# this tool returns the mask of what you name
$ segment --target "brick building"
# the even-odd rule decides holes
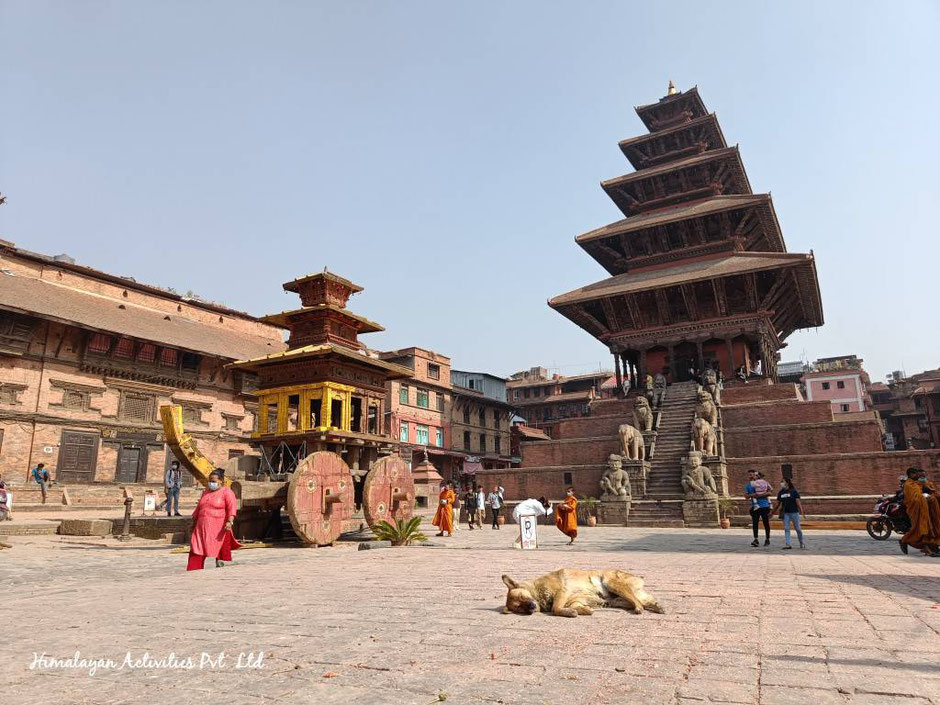
[[[409,347],[403,349],[379,353],[380,359],[413,370],[411,378],[391,381],[386,384],[389,421],[388,426],[393,436],[399,440],[405,458],[426,448],[430,460],[446,479],[459,468],[463,454],[452,451],[450,420],[452,397],[450,358],[435,352],[417,347]]]
[[[827,400],[832,406],[833,413],[847,413],[865,411],[871,407],[868,391],[870,384],[870,378],[862,366],[863,361],[854,355],[829,358],[823,358],[816,361],[810,370],[803,374],[800,381],[803,387],[803,393],[808,401]]]
[[[507,402],[506,380],[487,373],[459,371],[454,370],[451,374],[453,389],[453,403],[450,422],[451,426],[452,450],[464,452],[462,475],[472,475],[481,469],[508,468],[512,462],[510,436],[510,425],[514,407]]]
[[[525,420],[529,427],[543,429],[550,435],[555,424],[563,419],[589,415],[589,402],[615,392],[616,388],[611,388],[606,392],[601,388],[612,375],[611,371],[602,371],[572,376],[553,375],[549,377],[546,368],[534,367],[528,371],[515,373],[507,382],[508,400]]]
[[[872,385],[869,391],[873,408],[878,412],[884,425],[886,445],[889,449],[903,450],[933,448],[940,448],[940,369],[927,371],[907,377],[899,371],[893,373],[888,384],[878,383]]]
[[[198,440],[206,455],[218,462],[247,452],[257,407],[251,395],[254,377],[224,370],[225,363],[285,349],[281,330],[249,315],[75,264],[68,256],[51,257],[16,248],[12,243],[0,241],[0,459],[6,478],[26,478],[30,467],[43,461],[55,480],[66,484],[100,482],[160,482],[169,459],[158,414],[160,404],[181,404],[187,431]]]

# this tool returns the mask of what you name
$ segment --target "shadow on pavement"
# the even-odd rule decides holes
[[[896,576],[881,574],[853,575],[846,574],[803,574],[802,578],[823,579],[835,582],[869,588],[882,592],[890,592],[914,598],[936,602],[940,601],[940,579],[934,576],[901,574]],[[923,558],[923,562],[931,561],[935,563],[939,560]]]

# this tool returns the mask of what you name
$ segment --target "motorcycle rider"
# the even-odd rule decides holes
[[[903,553],[908,554],[908,545],[919,549],[926,555],[933,557],[940,557],[940,506],[935,487],[926,480],[926,471],[916,467],[910,467],[907,472],[907,479],[904,485],[904,505],[911,522],[911,528],[898,542]]]

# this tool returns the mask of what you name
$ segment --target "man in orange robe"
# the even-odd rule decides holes
[[[432,521],[433,525],[439,527],[440,531],[436,536],[443,536],[446,532],[448,536],[452,536],[453,530],[453,507],[456,496],[449,482],[443,487],[439,496],[439,504],[435,515]]]
[[[566,497],[563,503],[556,506],[555,515],[555,525],[562,533],[570,537],[569,545],[574,543],[577,536],[577,516],[576,509],[579,502],[574,495],[574,489],[570,487],[566,489]]]
[[[938,546],[940,542],[940,504],[934,486],[926,480],[926,471],[913,467],[906,472],[908,478],[903,487],[905,508],[911,522],[911,528],[899,541],[901,549],[906,554],[909,545],[919,549],[925,554],[934,557],[940,557]]]

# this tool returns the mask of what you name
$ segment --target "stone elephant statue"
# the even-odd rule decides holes
[[[618,428],[618,433],[621,443],[621,447],[623,456],[630,460],[645,460],[645,446],[643,437],[641,432],[634,427],[628,424],[623,424]]]
[[[694,419],[692,426],[692,433],[694,449],[706,456],[712,456],[717,455],[717,439],[715,431],[711,424],[705,419],[699,417]]]

